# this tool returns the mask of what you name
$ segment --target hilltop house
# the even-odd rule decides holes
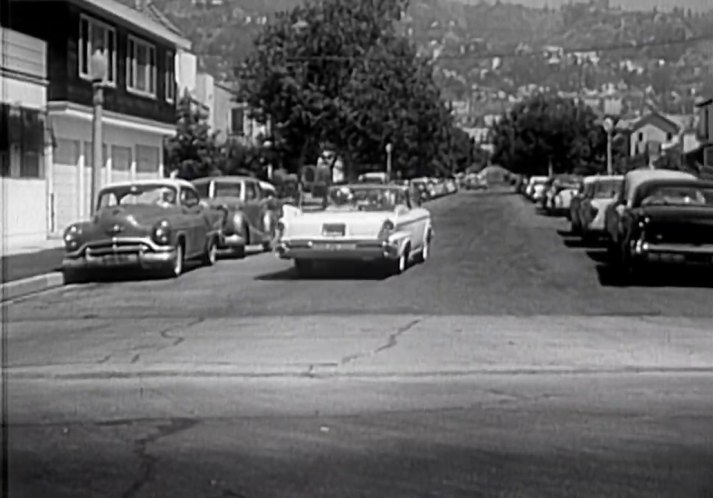
[[[103,129],[104,149],[102,182],[161,176],[163,172],[163,145],[165,137],[175,134],[177,52],[190,50],[190,42],[163,16],[152,6],[140,0],[132,7],[114,0],[10,0],[9,28],[42,41],[46,46],[47,81],[47,103],[40,116],[46,120],[48,140],[53,146],[46,149],[39,177],[46,181],[47,230],[44,236],[60,234],[71,223],[88,216],[91,201],[89,197],[92,159],[91,134],[93,93],[91,79],[93,58],[102,57],[107,67],[105,83]]]

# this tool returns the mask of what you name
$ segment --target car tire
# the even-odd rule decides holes
[[[203,266],[212,266],[216,263],[217,259],[217,245],[215,237],[211,237],[207,242],[207,247],[202,259]]]
[[[427,261],[430,255],[431,236],[429,232],[426,236],[424,243],[424,245],[421,250],[418,254],[416,260],[417,263],[423,263]]]
[[[313,271],[313,262],[311,261],[299,259],[294,259],[294,266],[297,272],[298,276],[303,277],[307,277],[311,275]]]
[[[171,262],[167,266],[163,273],[166,278],[176,278],[180,276],[183,272],[185,258],[183,246],[180,242],[175,245],[175,256]]]
[[[391,262],[391,275],[399,275],[403,273],[408,269],[409,263],[410,248],[408,245],[402,252],[399,257],[395,260]]]

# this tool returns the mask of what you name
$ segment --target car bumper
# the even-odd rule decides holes
[[[667,263],[700,263],[713,265],[713,244],[703,244],[699,245],[687,244],[658,244],[638,241],[633,244],[632,251],[632,255],[637,259],[641,261]]]
[[[292,240],[294,241],[282,241],[277,244],[275,251],[279,258],[284,259],[327,260],[358,260],[365,261],[394,260],[398,258],[400,253],[400,241],[363,240],[353,241]]]
[[[223,236],[219,245],[219,249],[229,249],[237,247],[241,247],[246,245],[245,237],[239,234],[235,234],[227,236]]]
[[[162,268],[172,263],[176,256],[176,250],[169,250],[164,252],[137,253],[127,254],[111,254],[95,257],[86,255],[77,257],[64,257],[62,264],[62,270],[110,270],[116,268],[136,268],[145,270],[158,269]]]

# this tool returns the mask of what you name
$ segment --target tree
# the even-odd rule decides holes
[[[279,15],[256,40],[254,53],[248,59],[240,74],[243,97],[255,111],[253,116],[260,121],[272,123],[273,139],[282,164],[290,171],[297,171],[307,158],[316,156],[322,143],[329,142],[345,161],[345,165],[385,164],[385,144],[392,143],[394,169],[410,176],[450,163],[448,143],[453,121],[433,80],[433,67],[417,55],[416,48],[393,28],[405,6],[403,0],[327,0],[318,3],[311,2]]]
[[[205,113],[195,106],[188,92],[179,100],[176,135],[167,140],[166,147],[166,173],[176,172],[178,177],[190,180],[197,178],[219,174],[224,158],[219,148],[216,144],[215,135],[210,132]]]
[[[493,131],[493,141],[494,147],[493,162],[500,164],[517,173],[533,175],[538,174],[548,174],[550,166],[555,173],[569,173],[575,170],[595,165],[597,169],[603,169],[606,161],[606,135],[591,108],[573,100],[545,94],[538,94],[517,105],[496,124]]]

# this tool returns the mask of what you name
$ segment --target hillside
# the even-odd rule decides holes
[[[550,0],[520,0],[519,4],[476,0],[412,0],[407,15],[402,21],[403,28],[423,52],[437,61],[437,77],[448,99],[470,98],[474,88],[505,92],[509,95],[530,84],[547,86],[566,91],[599,87],[606,83],[630,86],[660,94],[691,94],[691,88],[700,89],[708,74],[713,77],[713,43],[679,43],[642,50],[638,49],[598,52],[588,55],[585,61],[561,53],[542,53],[548,45],[563,51],[614,44],[621,45],[688,39],[713,34],[713,11],[710,0],[646,0],[651,7],[645,12],[632,10],[635,0],[593,0],[588,3]],[[232,79],[234,67],[252,50],[252,41],[273,12],[290,9],[301,0],[199,0],[214,3],[194,5],[195,0],[153,0],[191,39],[205,69],[220,79]],[[513,54],[507,57],[493,57],[494,54]],[[708,12],[701,12],[706,3],[709,8]],[[663,10],[652,9],[658,4]],[[533,8],[545,4],[546,8]]]

